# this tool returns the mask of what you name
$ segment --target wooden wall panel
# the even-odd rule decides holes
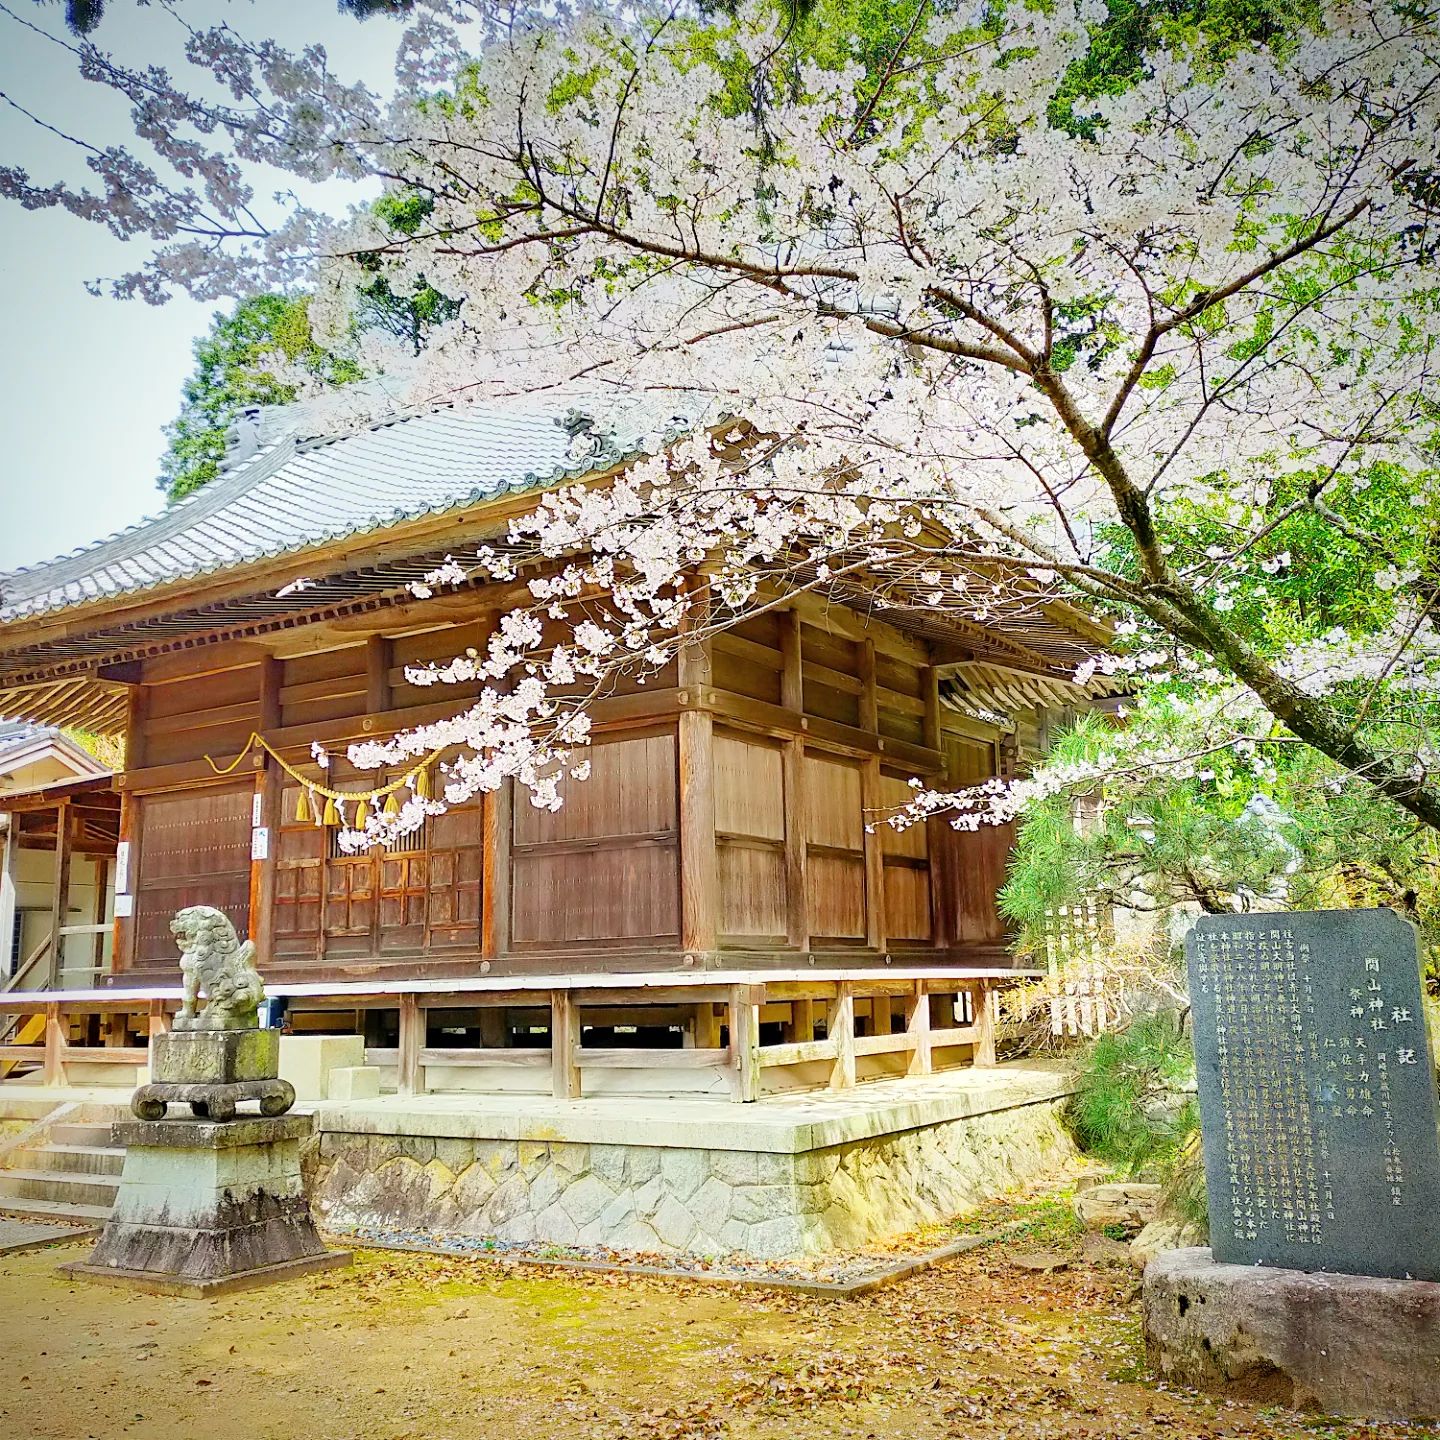
[[[141,797],[137,802],[138,862],[135,911],[136,961],[142,964],[158,962],[174,963],[178,954],[168,923],[176,910],[200,903],[224,910],[243,937],[249,925],[250,838],[253,783],[248,776],[241,784]]]
[[[357,644],[331,651],[287,659],[282,663],[280,693],[280,724],[285,727],[317,724],[364,714],[366,710],[367,672],[365,645]]]
[[[781,678],[778,666],[762,664],[726,646],[723,637],[718,637],[712,655],[712,683],[719,689],[739,694],[771,704],[779,704],[781,699]]]
[[[803,706],[806,713],[846,725],[857,726],[862,724],[859,647],[856,642],[828,633],[814,625],[801,623],[800,630],[802,663],[804,667]]]
[[[733,841],[719,844],[719,861],[721,897],[720,930],[726,938],[767,939],[783,945],[786,936],[788,911],[784,848]]]
[[[807,752],[803,787],[806,842],[811,845],[857,850],[863,848],[864,825],[861,792],[861,773],[857,767]]]
[[[1004,882],[1009,855],[1014,841],[1014,825],[982,826],[976,831],[956,831],[943,817],[929,821],[936,913],[944,934],[955,943],[1002,944],[1007,931],[996,904],[996,893]]]
[[[423,667],[432,661],[444,666],[472,648],[483,655],[488,644],[489,624],[478,622],[395,638],[391,643],[390,683],[392,704],[396,709],[414,705],[429,705],[454,700],[457,706],[479,694],[482,682],[453,683],[441,681],[428,685],[413,685],[405,677],[406,667]]]
[[[765,939],[783,945],[788,927],[784,754],[779,747],[721,732],[714,736],[714,759],[720,900],[719,932],[728,939],[751,940]]]
[[[590,761],[590,777],[582,781],[566,779],[560,788],[565,802],[555,813],[535,808],[524,793],[517,793],[514,808],[514,845],[521,846],[572,840],[641,835],[673,830],[677,822],[676,793],[676,740],[673,732],[595,743],[577,753],[577,758]]]
[[[920,666],[889,654],[877,648],[876,659],[876,683],[883,690],[890,690],[917,699],[923,694],[922,671]]]
[[[513,855],[512,936],[516,946],[561,945],[584,941],[651,940],[669,939],[679,934],[678,883],[675,845],[629,845],[551,853],[542,849]]]
[[[260,680],[259,665],[254,665],[205,676],[152,685],[147,691],[147,719],[156,719],[258,700]]]
[[[598,741],[581,753],[590,763],[589,779],[564,783],[565,802],[557,812],[539,810],[518,793],[513,808],[511,859],[511,939],[516,947],[538,947],[597,941],[630,942],[676,938],[679,932],[677,766],[677,740],[674,731]]]
[[[953,782],[960,783],[991,778],[998,773],[996,765],[996,747],[994,742],[977,740],[947,732],[944,738],[944,751],[948,776]]]
[[[260,666],[252,665],[196,679],[184,679],[147,687],[143,735],[145,765],[161,765],[196,760],[208,755],[223,763],[235,757],[259,722]]]
[[[923,745],[925,741],[923,715],[901,714],[885,707],[882,699],[878,715],[878,732],[885,737],[916,745]]]
[[[929,855],[926,824],[923,820],[904,829],[898,829],[884,821],[887,816],[899,813],[909,802],[914,792],[905,779],[896,776],[881,774],[878,787],[882,813],[874,818],[885,857],[902,856],[924,861]]]
[[[885,918],[888,940],[893,941],[923,941],[931,939],[932,930],[929,869],[894,864],[885,866]]]
[[[760,744],[718,732],[714,740],[714,760],[716,795],[716,830],[723,835],[744,836],[782,842],[785,837],[785,825],[782,751],[777,747]]]
[[[807,855],[806,872],[811,939],[863,940],[865,936],[865,867],[863,857],[826,852],[811,852]]]
[[[781,642],[781,613],[775,609],[759,614],[750,616],[727,628],[726,633],[779,652]]]

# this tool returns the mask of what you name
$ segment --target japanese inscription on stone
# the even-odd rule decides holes
[[[1423,1010],[1415,930],[1389,909],[1201,917],[1186,940],[1213,1254],[1219,1262],[1440,1281],[1440,1139],[1435,1072]]]

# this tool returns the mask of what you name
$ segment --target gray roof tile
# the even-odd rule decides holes
[[[91,600],[137,593],[181,578],[201,576],[332,540],[584,475],[641,449],[644,436],[659,433],[670,439],[694,423],[677,410],[672,396],[635,404],[587,449],[577,450],[562,422],[586,404],[572,396],[548,405],[475,405],[393,417],[334,439],[274,439],[250,459],[160,515],[50,562],[0,575],[0,624],[39,615]]]

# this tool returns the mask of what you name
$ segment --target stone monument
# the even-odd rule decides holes
[[[1144,1284],[1145,1329],[1152,1362],[1169,1379],[1372,1418],[1440,1417],[1440,1100],[1423,1003],[1416,932],[1389,909],[1201,917],[1186,941],[1212,1246],[1160,1254],[1147,1267]]]
[[[114,1138],[127,1149],[116,1204],[88,1261],[62,1267],[73,1276],[114,1283],[131,1283],[151,1291],[206,1296],[350,1262],[348,1253],[326,1251],[314,1226],[302,1185],[299,1149],[313,1126],[311,1116],[288,1114],[296,1094],[278,1075],[279,1033],[258,1028],[258,1007],[264,996],[252,942],[240,942],[227,916],[210,906],[181,909],[170,925],[182,951],[183,1001],[171,1032],[153,1038],[151,1082],[138,1087],[130,1103],[137,1120],[115,1124]],[[170,1104],[188,1104],[191,1116],[167,1118]],[[239,1115],[238,1106],[254,1101],[259,1114]]]

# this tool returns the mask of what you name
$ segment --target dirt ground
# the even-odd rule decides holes
[[[1436,1436],[1431,1427],[1355,1426],[1168,1391],[1146,1378],[1139,1334],[1136,1275],[1123,1260],[1053,1223],[1054,1205],[1015,1234],[868,1297],[832,1302],[686,1283],[502,1268],[493,1262],[362,1251],[354,1268],[208,1302],[148,1296],[66,1280],[54,1268],[85,1253],[73,1244],[0,1259],[0,1437],[159,1440],[472,1440],[839,1440],[1099,1440],[1114,1437],[1232,1437],[1236,1440]],[[1019,1266],[1037,1248],[1067,1267],[1047,1274]]]

